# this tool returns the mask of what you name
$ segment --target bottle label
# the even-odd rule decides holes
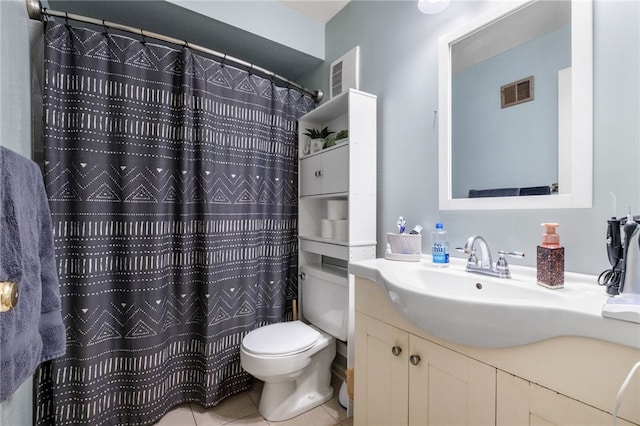
[[[449,260],[448,245],[443,242],[434,242],[432,246],[432,259],[433,263],[438,264],[448,264]]]

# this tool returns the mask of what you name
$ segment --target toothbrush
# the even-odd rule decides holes
[[[404,234],[406,227],[405,229],[406,222],[402,216],[400,216],[397,222],[398,229],[398,233],[400,234]]]

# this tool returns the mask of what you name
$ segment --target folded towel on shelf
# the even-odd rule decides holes
[[[40,363],[65,354],[66,335],[61,315],[61,305],[59,285],[55,264],[51,216],[40,169],[35,163],[5,148],[0,146],[0,281],[10,281],[18,284],[18,301],[13,309],[0,313],[0,401],[7,399],[23,382],[29,378]]]

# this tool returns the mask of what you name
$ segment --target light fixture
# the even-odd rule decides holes
[[[418,7],[421,12],[427,14],[436,14],[444,10],[449,5],[451,0],[418,0]]]

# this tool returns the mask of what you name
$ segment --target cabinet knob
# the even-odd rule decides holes
[[[398,356],[400,355],[402,351],[401,347],[397,346],[393,346],[392,349],[392,353],[394,356]]]
[[[316,172],[314,173],[316,177],[322,177],[323,175],[323,174],[322,170],[316,170],[318,171],[314,171]]]
[[[421,359],[419,355],[411,355],[409,359],[410,363],[415,366],[416,365],[417,365],[420,363]]]
[[[5,312],[11,310],[17,304],[18,298],[18,285],[13,282],[5,281],[0,283],[0,312]]]
[[[301,280],[305,280],[306,278],[306,274],[303,272],[299,274],[299,276]]]

